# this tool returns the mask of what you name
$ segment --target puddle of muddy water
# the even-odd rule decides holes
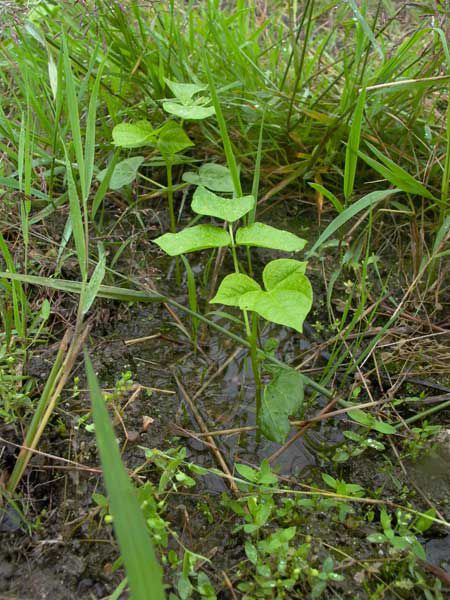
[[[178,392],[171,370],[176,370],[180,375],[184,385],[192,397],[227,359],[233,351],[225,341],[215,336],[210,336],[203,345],[207,360],[201,354],[194,354],[188,341],[184,342],[175,329],[161,323],[169,323],[169,317],[159,306],[133,307],[128,320],[118,324],[108,333],[108,342],[102,341],[93,355],[100,379],[104,385],[118,379],[123,371],[130,369],[136,382],[141,385]],[[252,377],[246,352],[242,351],[210,385],[200,395],[195,402],[210,430],[255,426],[255,404]],[[138,442],[143,445],[148,444],[156,447],[167,442],[177,431],[172,428],[175,422],[187,429],[198,431],[198,426],[188,408],[180,409],[181,398],[178,393],[170,395],[154,392],[150,400],[141,398],[130,407],[124,417],[127,426],[138,427],[140,418],[150,412],[154,422],[146,435]],[[257,444],[255,431],[217,437],[217,442],[230,464],[241,461],[258,464],[273,453],[279,446],[263,439]],[[315,463],[315,457],[300,438],[276,461],[280,474],[298,474]],[[210,452],[199,440],[187,438],[186,444],[196,462],[207,456],[209,461]],[[124,343],[134,338],[144,338],[162,332],[166,337],[154,338],[139,344],[128,346]],[[292,353],[292,338],[285,336],[283,352]],[[223,480],[214,484],[221,491],[223,487]]]

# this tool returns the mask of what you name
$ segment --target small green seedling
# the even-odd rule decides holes
[[[148,146],[155,147],[160,153],[166,166],[168,205],[169,209],[170,229],[172,233],[176,233],[176,222],[174,206],[173,173],[173,166],[176,162],[176,155],[189,147],[194,145],[183,129],[183,120],[201,120],[207,118],[215,113],[215,109],[209,105],[211,99],[206,96],[200,96],[194,99],[197,94],[205,89],[204,85],[180,83],[165,79],[167,85],[176,98],[163,101],[163,109],[168,113],[181,119],[181,124],[171,120],[167,121],[164,125],[156,129],[145,119],[133,124],[122,123],[114,127],[112,134],[114,145],[125,148],[136,148]],[[178,259],[176,265],[176,275],[177,283],[181,282]],[[115,175],[117,184],[117,178],[116,171],[120,164],[115,169],[111,180]],[[135,161],[140,157],[135,157],[127,160]]]
[[[435,516],[435,509],[430,509],[416,519],[412,519],[411,515],[400,510],[396,511],[395,525],[393,524],[391,516],[383,509],[380,514],[380,522],[383,529],[383,533],[372,533],[367,536],[368,541],[374,544],[388,544],[390,553],[394,555],[401,552],[406,552],[411,553],[422,560],[426,559],[425,551],[415,535],[420,534],[427,530],[433,523]]]
[[[173,196],[172,168],[177,154],[189,147],[194,146],[180,124],[170,120],[155,130],[148,121],[143,120],[135,123],[121,123],[114,127],[112,134],[114,146],[125,148],[155,147],[160,153],[166,165],[170,226],[172,232],[176,232],[176,222],[174,209]],[[116,177],[116,183],[122,183],[125,177],[124,172],[130,177],[132,169],[142,164],[141,157],[133,157],[127,160],[132,162],[123,166],[124,160],[116,166],[111,181]],[[118,177],[116,173],[119,165],[122,165]]]
[[[174,99],[168,99],[163,102],[163,109],[168,113],[176,116],[184,120],[202,120],[211,116],[216,113],[214,107],[208,106],[212,99],[208,96],[198,96],[195,100],[193,97],[207,88],[207,85],[190,84],[175,82],[165,78],[165,82],[175,97]]]
[[[256,402],[257,422],[266,437],[279,443],[284,441],[289,431],[289,416],[299,411],[303,401],[303,380],[298,372],[284,367],[273,373],[273,380],[265,389],[261,400],[260,367],[260,354],[257,347],[258,315],[268,321],[290,327],[302,333],[303,322],[312,306],[312,287],[305,273],[306,263],[292,259],[276,259],[267,264],[262,274],[264,290],[257,281],[240,271],[236,248],[254,246],[288,252],[298,252],[307,244],[305,240],[289,232],[258,222],[239,227],[234,232],[233,225],[253,210],[256,202],[252,195],[229,198],[219,196],[200,184],[193,193],[192,210],[197,214],[225,221],[225,228],[207,224],[201,224],[186,228],[178,233],[166,233],[153,241],[169,256],[177,256],[201,250],[226,247],[230,248],[233,258],[235,273],[226,276],[222,281],[211,303],[237,307],[242,311],[250,347],[252,363],[256,386]],[[208,173],[209,186],[214,188],[210,169]],[[248,317],[248,311],[254,315],[251,327]],[[199,170],[198,178],[207,176]],[[220,184],[224,179],[224,173],[220,173]]]
[[[214,163],[209,163],[201,165],[197,172],[189,171],[184,173],[182,177],[183,181],[198,186],[202,186],[214,192],[231,193],[234,191],[234,184],[229,169],[225,166]]]
[[[352,497],[359,498],[363,496],[364,492],[363,488],[356,484],[347,483],[343,480],[339,480],[334,478],[328,474],[322,472],[322,480],[339,496],[351,498]],[[353,514],[354,510],[349,502],[340,501],[335,505],[338,509],[338,518],[343,523],[348,514]],[[329,504],[330,506],[334,505],[333,499]]]

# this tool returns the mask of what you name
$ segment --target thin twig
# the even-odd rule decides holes
[[[391,401],[391,397],[389,397],[381,400],[352,405],[347,407],[324,413],[321,413],[309,419],[301,420],[291,420],[290,425],[298,427],[302,427],[308,424],[313,424],[320,421],[347,413],[353,410],[373,407],[385,404]],[[257,426],[243,426],[239,427],[218,430],[214,430],[203,433],[196,433],[197,437],[230,435],[257,430]],[[191,434],[190,430],[185,430],[177,427],[186,433]]]
[[[231,472],[220,451],[213,437],[207,435],[207,440],[210,446],[209,446],[217,463],[226,476],[226,480],[232,492],[237,496],[240,494]],[[201,430],[206,433],[208,429],[204,420],[190,397],[174,371],[173,375],[179,389],[184,399],[189,406]]]
[[[98,468],[86,466],[71,460],[41,451],[34,448],[29,448],[23,445],[17,444],[1,437],[0,438],[0,442],[4,443],[19,449],[28,451],[28,452],[54,460],[60,461],[69,465],[67,468],[73,468],[78,470],[89,471],[89,472],[101,474],[102,470]]]
[[[296,441],[303,435],[305,431],[311,427],[313,423],[310,422],[306,424],[297,432],[282,446],[276,451],[268,458],[268,462],[272,462],[278,458]],[[318,416],[324,415],[337,403],[338,399],[337,396],[327,404],[320,412]]]

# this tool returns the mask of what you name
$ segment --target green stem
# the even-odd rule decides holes
[[[170,161],[166,162],[167,182],[167,189],[169,209],[170,225],[170,229],[171,233],[176,233],[176,224],[174,208],[173,182],[172,164]]]
[[[247,260],[248,268],[248,272],[250,277],[253,277],[254,273],[253,274],[253,269],[252,264],[250,247],[248,245],[246,248]]]
[[[170,228],[171,233],[176,233],[176,222],[174,206],[173,174],[172,169],[172,162],[167,160],[166,164],[167,180],[167,191],[169,208]],[[181,286],[181,277],[179,257],[176,257],[175,262],[175,274],[177,286]]]
[[[249,339],[251,360],[255,383],[256,409],[256,422],[257,428],[256,433],[258,442],[260,438],[260,424],[261,402],[261,386],[260,363],[258,355],[257,339],[258,329],[258,316],[256,313],[252,313],[252,325],[251,334]]]
[[[440,411],[450,407],[450,399],[435,406],[406,419],[396,425],[395,424],[396,429],[401,428],[405,423],[408,425],[431,415],[435,414]]]
[[[231,240],[231,249],[233,260],[234,268],[236,273],[240,273],[236,250],[234,237],[233,228],[231,223],[228,223],[228,229]]]
[[[252,326],[250,326],[247,310],[242,310],[243,314],[250,353],[252,368],[255,384],[255,392],[256,406],[257,442],[260,438],[259,422],[261,405],[261,383],[259,363],[257,343],[257,316],[254,312],[252,315]],[[239,274],[239,265],[236,250],[232,225],[228,222],[228,229],[231,240],[231,249],[235,271]]]

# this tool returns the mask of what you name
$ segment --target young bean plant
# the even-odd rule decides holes
[[[169,211],[170,229],[172,233],[176,232],[176,220],[174,206],[173,166],[177,161],[177,155],[184,150],[194,145],[184,130],[183,125],[184,120],[201,120],[213,115],[215,111],[213,107],[209,106],[210,98],[205,96],[194,97],[204,90],[207,86],[189,83],[180,83],[165,79],[166,84],[175,98],[163,100],[162,106],[166,113],[182,119],[180,123],[171,119],[158,128],[154,128],[148,121],[142,120],[135,123],[121,123],[114,127],[112,134],[114,144],[119,147],[131,149],[148,146],[156,148],[161,155],[166,168],[168,207]],[[143,163],[144,157],[134,157],[128,161],[134,161],[133,165],[136,169]],[[181,283],[178,259],[176,265],[176,273],[177,283]],[[123,167],[123,162],[115,167]],[[115,171],[112,177],[114,179]]]
[[[181,119],[180,123],[170,119],[159,128],[154,128],[147,120],[142,120],[135,123],[121,123],[115,126],[112,133],[114,146],[131,149],[148,146],[156,148],[162,156],[166,169],[168,202],[169,208],[170,228],[171,232],[176,232],[176,222],[173,198],[173,177],[172,170],[175,163],[177,154],[194,145],[184,130],[183,125],[183,120],[202,120],[214,114],[214,108],[208,105],[210,101],[209,97],[202,96],[196,99],[193,97],[207,87],[203,85],[180,83],[165,79],[166,84],[173,94],[175,98],[163,100],[162,107],[166,112]],[[140,157],[133,157],[136,161]]]
[[[256,385],[256,404],[257,424],[266,437],[279,443],[284,441],[289,431],[289,417],[299,411],[303,400],[303,380],[298,372],[286,367],[272,370],[273,379],[265,388],[261,396],[261,365],[264,355],[257,347],[258,317],[302,332],[303,322],[312,306],[312,287],[305,273],[306,263],[290,258],[274,259],[264,267],[262,277],[263,285],[242,271],[238,258],[237,250],[241,247],[257,247],[292,253],[302,250],[307,241],[292,233],[258,222],[240,226],[235,230],[233,226],[254,209],[256,201],[252,195],[228,198],[219,196],[203,185],[198,185],[193,195],[191,207],[194,213],[223,221],[224,227],[208,224],[200,224],[185,228],[177,233],[166,233],[153,241],[167,254],[174,257],[206,249],[229,248],[233,259],[234,273],[225,276],[210,303],[236,307],[242,311]],[[202,183],[207,179],[210,187],[220,187],[220,180],[214,184],[214,168],[224,182],[224,167],[209,165],[207,170],[200,168],[198,175],[190,173],[188,177],[190,181]]]

